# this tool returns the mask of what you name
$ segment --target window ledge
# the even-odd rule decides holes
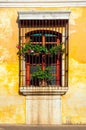
[[[67,90],[68,92],[68,87],[20,87],[20,94],[27,95],[62,95],[66,94]]]

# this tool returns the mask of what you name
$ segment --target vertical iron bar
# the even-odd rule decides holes
[[[69,59],[68,61],[69,57],[68,53],[69,47],[69,43],[68,45],[69,41],[68,43],[69,37],[69,23],[68,19],[66,24],[67,32],[67,40],[66,38],[67,42],[66,40],[67,44],[67,48],[66,61],[66,87],[68,87],[68,67],[69,65],[68,63]]]
[[[21,74],[21,56],[19,54],[19,86],[20,88],[22,86],[21,81],[21,77],[22,79]],[[19,46],[21,46],[21,21],[19,19],[19,25],[18,23],[19,29]]]
[[[24,57],[22,56],[21,55],[22,59],[22,67],[21,65],[22,69],[22,86],[25,86],[24,77],[24,70],[25,66],[24,68],[24,62],[23,64],[24,60]],[[23,32],[24,24],[23,22],[22,29],[22,35],[21,33],[22,37],[22,47],[24,44],[24,37]]]
[[[65,85],[64,85],[66,88],[66,77],[67,79],[66,74],[66,57],[67,53],[66,55],[67,49],[67,44],[66,40],[67,36],[66,23],[66,19],[65,22],[65,78],[64,76],[65,80]]]

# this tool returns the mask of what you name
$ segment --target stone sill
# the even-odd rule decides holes
[[[20,87],[20,91],[19,89],[20,93],[20,94],[27,95],[62,95],[66,94],[67,90],[68,92],[68,87]]]

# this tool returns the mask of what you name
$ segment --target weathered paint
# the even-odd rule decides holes
[[[16,45],[18,42],[18,25],[17,21],[18,19],[18,15],[17,11],[22,10],[71,10],[70,21],[69,44],[69,90],[66,95],[65,94],[62,98],[62,119],[63,123],[80,124],[86,124],[86,99],[85,101],[86,95],[86,58],[85,54],[86,50],[86,28],[85,30],[86,22],[86,8],[1,8],[0,11],[0,123],[25,123],[26,119],[25,110],[26,105],[25,98],[24,96],[20,96],[18,92],[18,58],[16,54],[17,52]]]

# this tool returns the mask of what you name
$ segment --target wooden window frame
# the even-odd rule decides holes
[[[54,86],[57,85],[57,86],[61,86],[61,73],[60,75],[61,71],[61,62],[60,64],[61,60],[60,58],[62,57],[56,59],[56,63],[54,63],[56,66],[56,71],[55,76],[56,74],[55,78],[56,76],[56,84],[54,84]],[[25,64],[26,68],[26,86],[30,86],[30,74],[31,76],[30,72],[30,68],[31,64],[30,65],[30,60],[27,61],[29,62],[25,62],[26,66]],[[42,43],[41,43],[44,47],[46,44],[46,39],[44,38],[46,38],[43,32],[47,32],[48,35],[51,31],[52,34],[54,32],[55,34],[55,31],[47,30],[37,30],[32,32],[34,33],[32,34],[35,34],[35,31],[37,34],[41,32],[43,33],[42,38]],[[42,55],[42,70],[45,70],[46,63],[45,62],[46,58],[45,60],[46,55],[44,55],[46,54]],[[61,36],[60,36],[61,39],[58,39],[60,38],[56,38],[56,43],[55,41],[56,45],[60,45],[61,41],[61,40],[62,39]],[[28,36],[26,37],[26,41],[29,41],[30,39],[30,34],[31,32],[28,33],[24,35]],[[53,42],[53,40],[51,43],[52,46]],[[29,58],[30,58],[29,54],[28,57]],[[56,33],[58,34],[57,31]],[[38,45],[38,42],[37,43]],[[48,45],[48,42],[47,43]]]

